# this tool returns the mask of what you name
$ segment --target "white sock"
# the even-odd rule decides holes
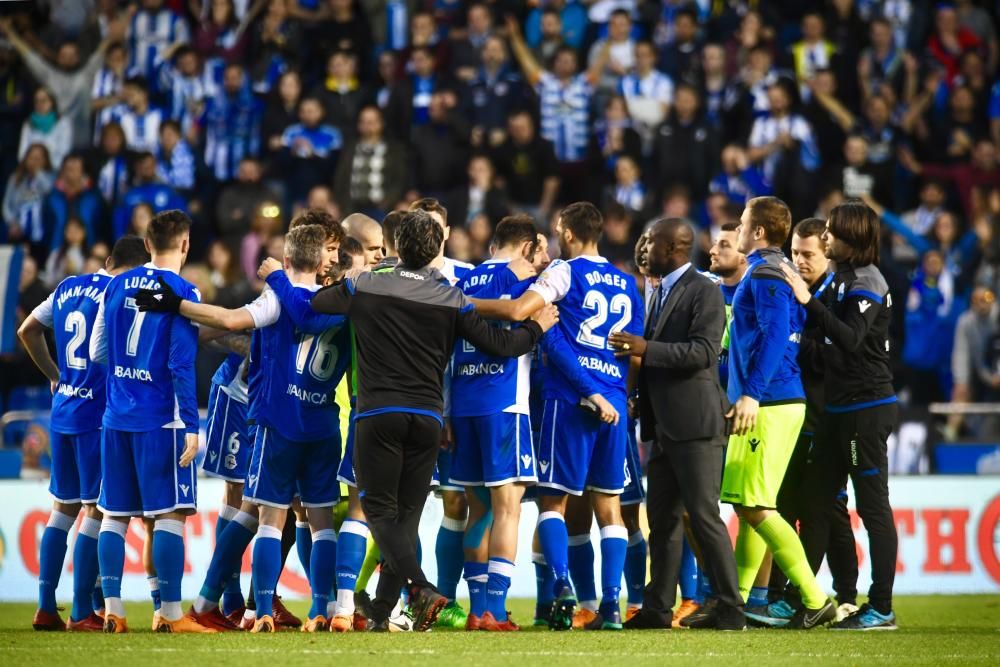
[[[218,603],[209,600],[200,595],[199,594],[194,603],[194,611],[200,614],[210,611],[218,607]]]
[[[338,590],[336,600],[336,610],[335,615],[353,616],[355,611],[354,594],[354,590]]]
[[[180,620],[183,615],[182,607],[180,601],[174,601],[172,602],[162,601],[160,611],[161,618],[170,621],[175,621]]]
[[[123,602],[121,598],[113,597],[105,597],[105,609],[106,613],[121,618],[125,618],[125,612]]]
[[[255,610],[247,609],[246,609],[244,613],[244,619],[249,620],[255,620],[256,618]]]
[[[596,613],[598,610],[598,602],[595,600],[590,600],[586,601],[580,601],[579,603],[582,608]]]

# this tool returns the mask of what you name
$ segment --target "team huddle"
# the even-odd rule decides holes
[[[877,220],[846,208],[825,227],[800,223],[791,241],[798,274],[780,251],[792,230],[789,209],[774,197],[750,201],[738,228],[723,228],[712,249],[712,305],[725,315],[700,348],[671,348],[674,357],[706,358],[718,404],[688,409],[726,412],[729,448],[710,488],[736,508],[741,523],[735,553],[713,556],[693,511],[680,559],[669,559],[671,589],[681,588],[680,608],[643,610],[647,581],[647,545],[638,519],[644,491],[638,445],[642,374],[669,365],[654,340],[674,310],[690,266],[691,232],[685,222],[653,222],[636,247],[636,267],[648,278],[645,299],[633,279],[599,255],[602,215],[589,203],[567,205],[556,224],[562,260],[550,261],[545,240],[529,216],[509,215],[496,226],[490,259],[475,267],[444,258],[448,211],[428,198],[379,222],[357,213],[340,222],[320,210],[305,210],[290,223],[282,260],[265,259],[258,274],[267,286],[257,299],[236,310],[201,303],[198,290],[179,275],[188,253],[190,220],[177,210],[156,214],[144,239],[128,235],[117,242],[104,271],[65,279],[18,331],[34,361],[52,382],[52,513],[41,542],[37,630],[128,632],[121,590],[129,520],[141,516],[148,534],[143,557],[153,600],[153,630],[172,633],[271,632],[295,626],[306,632],[426,631],[435,625],[485,631],[517,631],[505,604],[514,572],[522,502],[537,502],[539,514],[532,550],[537,582],[536,623],[556,630],[673,627],[740,629],[753,624],[807,629],[832,622],[845,629],[895,628],[890,602],[896,542],[880,530],[888,507],[886,467],[878,458],[892,425],[895,396],[886,380],[888,291],[873,261],[859,263],[861,250],[878,243]],[[194,369],[198,345],[219,347],[229,353],[211,380],[203,473],[226,482],[212,558],[196,601],[182,608],[185,518],[196,509],[199,420]],[[855,481],[859,510],[872,537],[873,585],[869,603],[857,609],[849,568],[834,570],[839,609],[813,575],[833,548],[847,506],[835,501],[849,476]],[[434,549],[439,579],[432,585],[422,575],[416,529],[429,486],[443,499],[444,517]],[[278,579],[294,546],[313,593],[307,619],[295,618],[276,595]],[[55,596],[71,528],[83,511],[73,551],[73,604],[68,621],[59,618]],[[827,404],[816,409],[799,367],[805,357],[823,358]],[[802,503],[802,541],[780,498],[791,485],[803,489],[814,474],[813,499]],[[682,538],[679,501],[676,522],[666,527],[650,518],[652,545]],[[828,438],[822,472],[797,464],[814,440]],[[596,584],[591,527],[595,518],[600,531],[600,598]],[[250,596],[241,591],[240,571],[247,548],[252,548]],[[866,383],[838,391],[861,363],[869,365]],[[469,610],[457,603],[459,581],[468,583]],[[375,600],[367,592],[369,578],[382,566]],[[351,414],[345,442],[341,442],[341,412]],[[46,329],[53,332],[57,360],[47,350]]]

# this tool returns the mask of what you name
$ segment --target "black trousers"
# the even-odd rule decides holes
[[[855,540],[847,507],[846,487],[838,492],[829,521],[830,534],[826,556],[833,578],[833,585],[839,603],[856,604],[857,592],[858,566]],[[783,480],[777,499],[777,509],[783,518],[793,527],[800,521],[806,497],[805,480],[808,466],[817,465],[814,434],[802,433],[798,439]],[[769,583],[769,599],[776,600],[786,595],[791,598],[798,598],[798,590],[790,586],[787,593],[784,589],[788,579],[775,562],[772,567]]]
[[[429,586],[417,556],[417,536],[420,519],[429,489],[441,439],[441,423],[431,416],[397,412],[370,416],[357,420],[354,465],[362,506],[371,532],[384,560],[373,606],[375,620],[386,619],[398,600],[401,588],[409,583],[419,586]]]
[[[805,482],[806,493],[800,520],[800,537],[814,572],[818,570],[828,549],[830,538],[830,525],[836,510],[837,496],[850,476],[856,496],[857,511],[869,535],[872,584],[869,593],[869,603],[877,610],[884,613],[892,610],[892,592],[897,558],[898,540],[888,493],[887,439],[894,429],[897,418],[897,407],[895,402],[845,413],[823,413],[818,431],[815,464],[807,467]]]
[[[647,470],[647,511],[650,528],[650,580],[645,590],[644,613],[652,614],[665,623],[670,622],[675,601],[681,559],[684,526],[683,513],[687,510],[693,535],[700,547],[706,569],[720,602],[738,608],[744,607],[739,590],[733,549],[726,527],[719,514],[719,500],[724,457],[724,438],[689,441],[672,441],[659,437],[654,444]]]

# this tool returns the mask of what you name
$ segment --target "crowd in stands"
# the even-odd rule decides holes
[[[1000,338],[995,297],[1000,279],[1000,46],[996,35],[1000,3],[989,1],[869,0],[490,0],[41,0],[6,4],[0,24],[0,168],[4,241],[27,247],[20,306],[26,314],[66,275],[99,269],[111,243],[125,232],[142,233],[153,212],[180,207],[196,220],[187,274],[210,302],[242,305],[261,288],[254,269],[265,254],[280,256],[282,233],[297,208],[322,207],[341,217],[357,210],[377,218],[422,196],[438,197],[449,209],[449,256],[474,263],[487,257],[493,228],[505,214],[526,211],[545,232],[562,204],[583,199],[596,203],[606,215],[602,253],[631,271],[633,246],[645,223],[660,216],[688,218],[699,232],[698,262],[705,268],[713,234],[725,223],[737,221],[747,198],[772,193],[788,202],[796,219],[820,216],[846,198],[862,198],[881,214],[885,229],[880,267],[892,286],[898,386],[913,406],[941,400],[996,400],[1000,395]],[[35,377],[16,355],[3,361],[21,383]]]

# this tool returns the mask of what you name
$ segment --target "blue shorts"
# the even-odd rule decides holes
[[[625,475],[626,473],[625,488],[620,499],[621,505],[632,505],[642,503],[645,499],[645,491],[642,481],[642,472],[641,461],[636,434],[636,420],[628,419],[628,426]]]
[[[212,385],[209,401],[207,432],[207,446],[202,468],[207,476],[220,478],[230,482],[243,483],[245,478],[252,448],[248,436],[247,418],[248,406],[232,398],[218,385]]]
[[[256,504],[288,509],[295,495],[300,495],[303,507],[327,507],[336,504],[340,497],[337,475],[341,448],[339,433],[333,434],[330,438],[319,441],[298,442],[285,439],[272,429],[259,424],[248,473],[244,499]]]
[[[440,449],[435,470],[432,476],[431,488],[435,490],[435,492],[448,491],[464,492],[464,487],[451,481],[451,473],[453,462],[453,451],[445,449]],[[452,423],[454,426],[454,419]]]
[[[539,487],[580,496],[586,489],[608,494],[621,494],[624,490],[626,475],[627,419],[621,419],[617,425],[606,424],[582,409],[575,403],[558,399],[546,399],[545,404],[538,453]],[[627,414],[624,405],[615,405],[621,415]]]
[[[179,461],[184,449],[185,432],[180,429],[158,429],[146,432],[127,432],[104,428],[102,432],[101,468],[102,484],[98,506],[101,511],[111,516],[152,516],[175,511],[194,513],[196,506],[196,467],[193,463],[181,468]]]
[[[101,429],[91,431],[75,434],[51,433],[51,473],[49,491],[58,502],[69,504],[80,502],[87,504],[97,503],[101,488]]]
[[[340,461],[337,473],[337,480],[353,488],[357,488],[357,483],[353,465],[353,454],[355,434],[354,412],[352,408],[351,419],[348,428],[347,440],[344,449],[343,456]]]
[[[528,415],[512,413],[499,413],[491,415],[471,417],[452,417],[452,424],[455,446],[451,459],[450,484],[465,486],[497,486],[517,482],[538,482],[531,437],[530,422]]]

